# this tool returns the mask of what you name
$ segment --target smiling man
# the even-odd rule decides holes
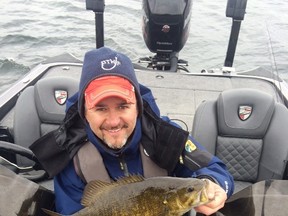
[[[69,116],[74,112],[78,112],[83,123],[87,139],[86,143],[82,145],[83,139],[80,140],[76,137],[81,137],[75,129],[72,133],[74,137],[65,141],[65,143],[79,143],[81,147],[65,169],[60,172],[54,179],[57,212],[65,215],[69,215],[82,209],[81,201],[86,184],[93,180],[114,181],[124,176],[139,174],[145,177],[161,176],[186,177],[208,179],[209,185],[208,196],[212,201],[194,209],[197,211],[209,215],[222,208],[226,200],[233,192],[234,185],[233,180],[222,161],[210,154],[185,131],[181,129],[166,117],[160,117],[160,113],[150,89],[138,83],[132,63],[128,57],[108,48],[105,47],[89,51],[85,55],[78,93],[70,98],[67,106],[66,123],[69,129],[83,127]],[[190,159],[188,165],[182,157],[184,154]]]

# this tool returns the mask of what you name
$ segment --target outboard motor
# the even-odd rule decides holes
[[[187,40],[189,34],[189,30],[191,14],[192,0],[143,0],[143,9],[144,13],[143,18],[143,25],[142,27],[143,35],[146,45],[152,53],[156,53],[156,55],[151,61],[150,66],[159,70],[167,70],[176,71],[178,63],[178,54],[185,44]]]

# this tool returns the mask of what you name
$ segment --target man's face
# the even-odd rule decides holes
[[[137,109],[137,104],[128,103],[124,100],[118,97],[109,97],[100,101],[94,108],[90,109],[85,108],[85,117],[96,136],[102,140],[106,144],[111,148],[115,149],[119,149],[123,147],[126,143],[128,138],[133,132],[136,124],[138,112]]]

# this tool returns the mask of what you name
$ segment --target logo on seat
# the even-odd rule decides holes
[[[238,114],[239,118],[243,121],[247,120],[251,115],[252,113],[252,106],[244,105],[243,106],[239,106]]]
[[[67,91],[63,90],[55,90],[54,94],[56,102],[60,105],[66,104],[64,103],[67,101],[67,97],[68,95]]]
[[[170,26],[169,25],[165,25],[163,26],[161,31],[165,33],[168,33],[170,30]]]

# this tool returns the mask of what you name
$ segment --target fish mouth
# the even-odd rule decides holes
[[[194,208],[198,206],[206,204],[212,201],[208,197],[208,193],[209,181],[205,179],[201,179],[201,181],[203,181],[199,186],[198,191],[192,196],[194,196],[193,200],[191,200],[189,201],[193,203],[191,207]]]
[[[207,193],[209,182],[209,181],[205,179],[203,179],[204,183],[204,186],[200,192],[199,201],[200,205],[208,203],[212,201],[214,199],[209,199],[208,196],[208,191]]]

